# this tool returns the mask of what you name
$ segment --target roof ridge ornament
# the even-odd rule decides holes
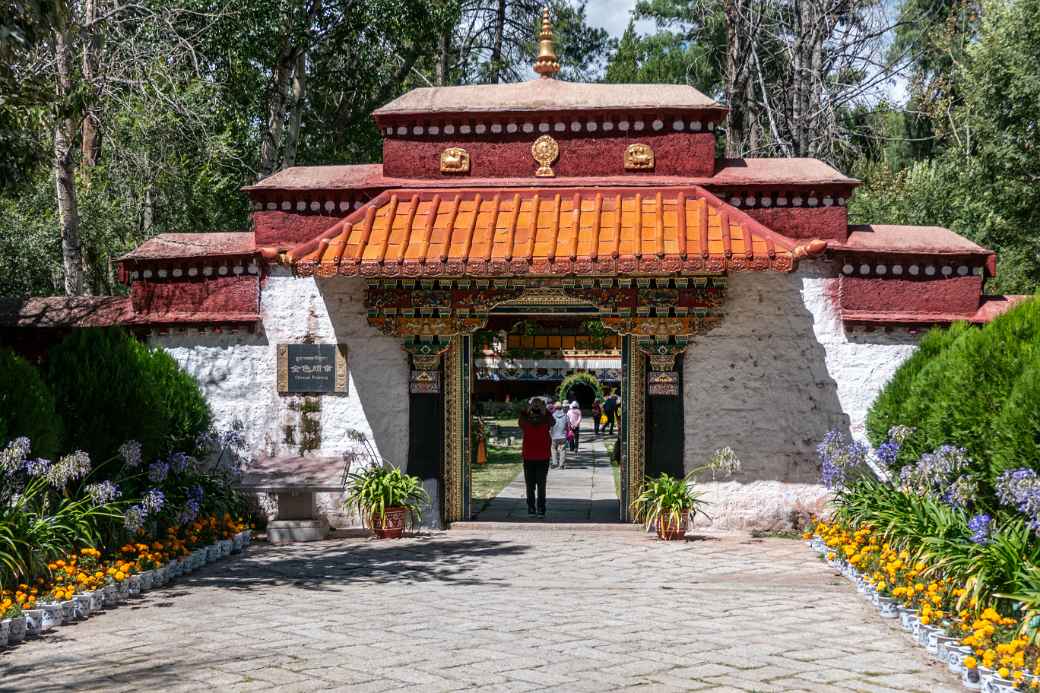
[[[539,40],[539,53],[532,69],[543,78],[553,78],[555,74],[559,72],[560,66],[555,51],[553,31],[549,15],[549,6],[544,6],[542,15],[541,29],[538,36]]]

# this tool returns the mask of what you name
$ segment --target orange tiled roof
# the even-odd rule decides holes
[[[669,274],[679,272],[720,272],[726,270],[792,270],[798,256],[822,252],[826,243],[817,240],[797,247],[795,241],[776,233],[697,186],[659,189],[515,189],[401,190],[384,192],[318,237],[280,255],[298,274],[385,276],[491,276],[573,274]]]

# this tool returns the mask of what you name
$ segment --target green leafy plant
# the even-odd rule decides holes
[[[702,494],[695,487],[695,478],[702,473],[711,470],[713,477],[719,475],[728,476],[739,470],[741,463],[732,449],[727,446],[715,451],[708,463],[695,468],[682,478],[674,477],[666,473],[645,480],[638,495],[632,502],[630,506],[636,520],[644,523],[647,529],[659,527],[663,524],[675,527],[681,523],[683,515],[687,513],[692,517],[699,513],[709,516],[700,509]]]
[[[582,384],[587,386],[592,389],[596,398],[602,398],[604,394],[603,388],[599,381],[593,374],[586,372],[577,372],[569,375],[563,380],[557,390],[557,399],[562,400],[567,399],[571,389],[576,385]]]
[[[418,477],[405,474],[398,468],[387,464],[376,464],[357,472],[351,472],[348,476],[348,491],[343,505],[355,508],[365,522],[377,515],[381,520],[385,520],[387,510],[395,508],[408,509],[410,518],[416,523],[421,522],[421,507],[429,502],[429,497]]]
[[[44,458],[53,458],[59,451],[62,429],[61,420],[56,410],[54,397],[37,369],[26,360],[7,349],[0,349],[0,420],[4,425],[0,427],[0,441],[23,436],[32,440],[36,453]]]

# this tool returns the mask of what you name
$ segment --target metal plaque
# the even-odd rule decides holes
[[[347,348],[345,344],[280,344],[278,348],[278,392],[284,394],[318,393],[345,394],[348,390]]]

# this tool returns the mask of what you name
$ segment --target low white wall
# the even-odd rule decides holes
[[[358,278],[335,277],[327,279],[295,278],[276,267],[262,287],[261,310],[262,324],[256,334],[201,334],[194,332],[153,337],[150,342],[167,350],[200,384],[212,408],[218,428],[230,426],[236,420],[242,423],[252,456],[300,454],[297,448],[284,442],[284,426],[298,421],[299,414],[289,407],[301,398],[277,394],[277,344],[301,342],[308,337],[319,343],[344,343],[348,345],[349,390],[346,395],[320,395],[320,447],[309,454],[337,458],[352,447],[345,433],[350,428],[366,433],[382,457],[403,465],[407,459],[408,437],[408,361],[399,339],[388,337],[368,325],[364,306],[365,282]],[[319,505],[325,509],[333,526],[344,527],[353,520],[340,511],[338,494],[319,494]]]
[[[849,334],[843,327],[834,301],[837,280],[826,263],[803,263],[797,274],[731,273],[721,326],[694,341],[684,356],[685,464],[688,470],[706,462],[715,449],[729,445],[743,462],[743,470],[729,481],[705,484],[707,510],[716,525],[735,528],[778,528],[790,526],[796,515],[822,510],[827,491],[819,484],[815,447],[829,429],[840,428],[862,437],[866,414],[878,391],[915,347],[917,338],[904,332]]]

